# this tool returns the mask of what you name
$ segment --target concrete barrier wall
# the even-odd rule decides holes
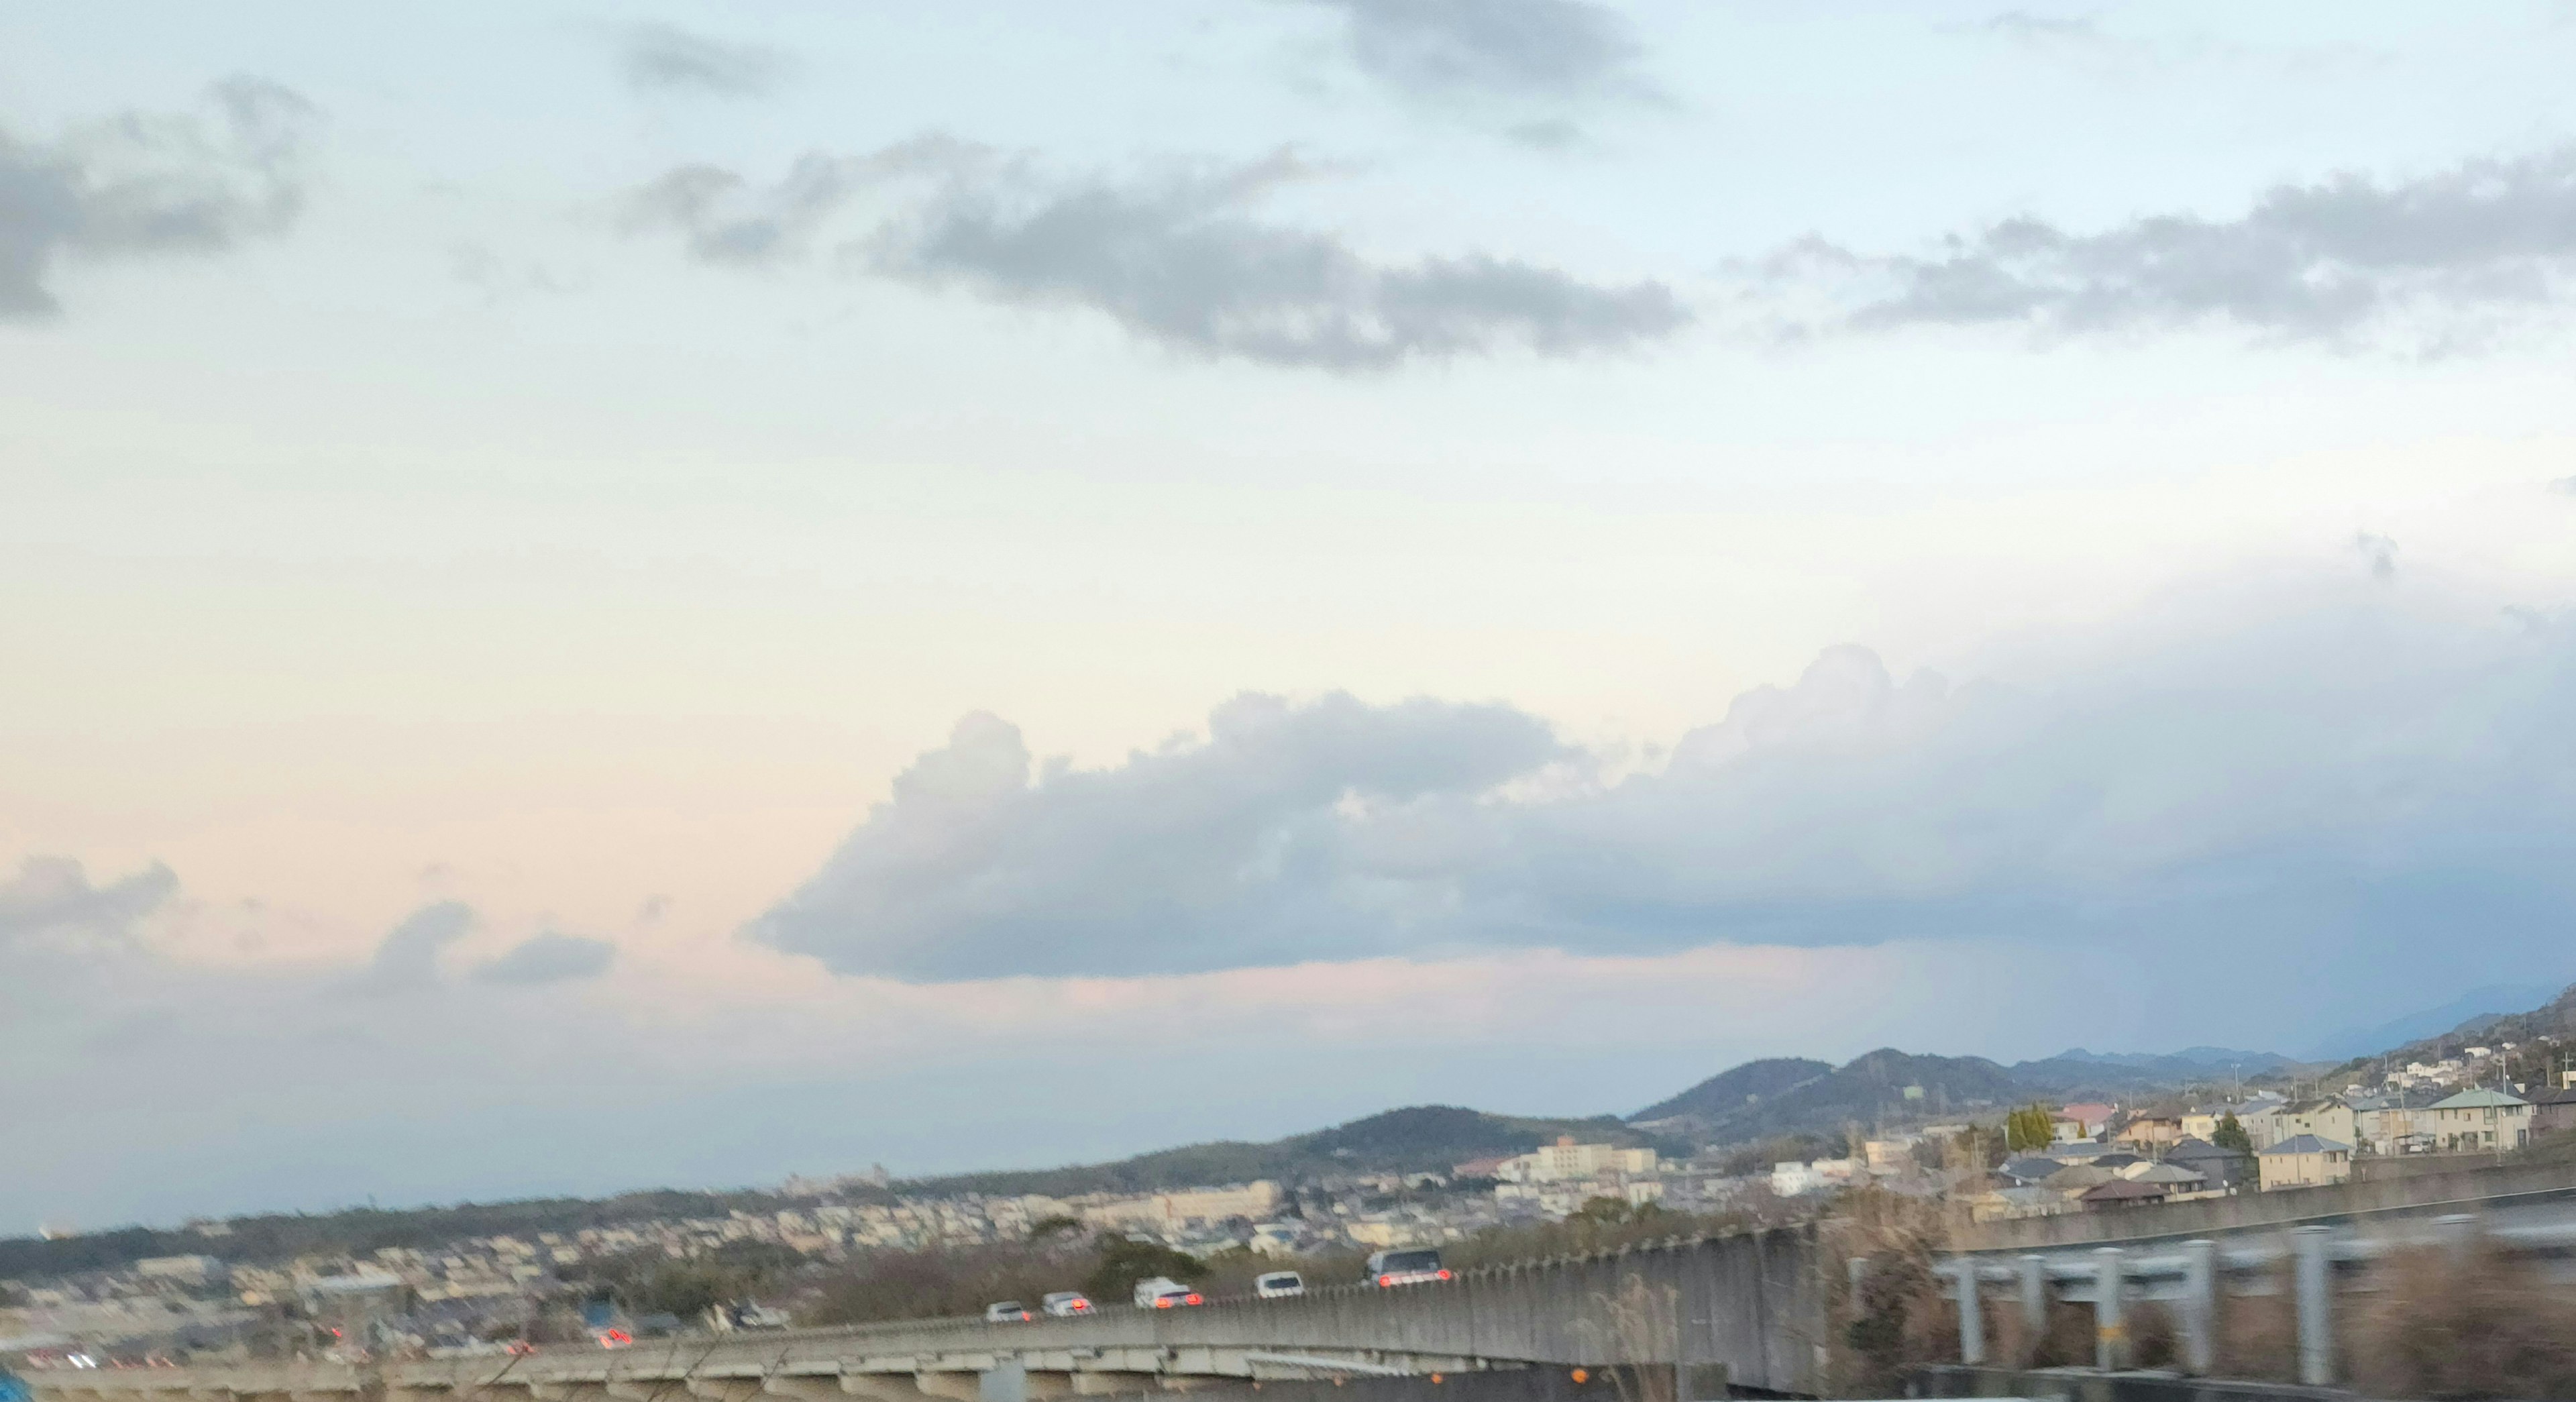
[[[2522,1203],[2576,1195],[2576,1163],[2473,1169],[2312,1188],[2243,1193],[2228,1197],[1986,1224],[1962,1234],[1955,1245],[1966,1252],[2042,1250],[2061,1247],[2213,1237],[2303,1223],[2502,1209]]]
[[[1739,1387],[1804,1393],[1823,1328],[1814,1227],[1798,1227],[1466,1272],[1451,1282],[1391,1289],[1344,1285],[1285,1300],[1233,1301],[1163,1312],[1112,1307],[1090,1317],[1005,1324],[946,1320],[644,1341],[628,1349],[553,1348],[524,1357],[391,1362],[381,1367],[382,1386],[403,1390],[481,1389],[491,1383],[594,1382],[628,1378],[755,1378],[901,1366],[990,1368],[994,1358],[1042,1352],[1143,1349],[1169,1356],[1200,1348],[1356,1354],[1563,1367],[1675,1363],[1722,1370]],[[90,1387],[121,1393],[227,1390],[247,1394],[367,1391],[356,1370],[334,1365],[252,1365],[240,1368],[145,1369],[30,1378],[41,1392]]]

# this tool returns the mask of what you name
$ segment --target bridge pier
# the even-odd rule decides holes
[[[847,1395],[869,1398],[877,1402],[921,1402],[927,1395],[911,1373],[845,1372],[839,1375],[839,1388]]]
[[[962,1371],[936,1371],[914,1373],[914,1381],[920,1392],[928,1397],[946,1399],[950,1402],[981,1402],[982,1394],[981,1373]]]

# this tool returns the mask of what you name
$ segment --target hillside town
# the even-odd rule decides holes
[[[912,1192],[883,1171],[781,1183],[773,1210],[648,1219],[263,1262],[235,1258],[228,1222],[191,1223],[193,1250],[50,1278],[0,1282],[0,1351],[34,1357],[90,1347],[221,1355],[281,1346],[323,1354],[378,1350],[435,1354],[497,1350],[531,1334],[549,1309],[583,1308],[588,1325],[661,1333],[786,1325],[789,1311],[748,1299],[683,1317],[620,1312],[597,1299],[603,1271],[643,1261],[763,1260],[830,1268],[884,1253],[997,1249],[1053,1236],[1148,1243],[1195,1260],[1250,1258],[1291,1264],[1384,1249],[1471,1242],[1482,1234],[1569,1221],[1663,1221],[1692,1232],[1814,1215],[1855,1187],[1954,1202],[1976,1222],[2108,1211],[2233,1194],[2297,1190],[2508,1155],[2576,1127],[2576,1067],[2533,1081],[2529,1068],[2567,1062],[2550,1047],[2503,1041],[2392,1065],[2330,1091],[2312,1083],[2230,1096],[1970,1107],[1971,1115],[1903,1124],[1902,1108],[1937,1102],[1915,1085],[1894,1087],[1893,1114],[1872,1133],[1848,1124],[1843,1155],[1749,1161],[1744,1146],[1707,1146],[1686,1154],[1564,1135],[1521,1153],[1461,1160],[1441,1170],[1333,1173],[1139,1193],[1009,1194]]]

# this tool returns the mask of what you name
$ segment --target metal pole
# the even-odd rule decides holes
[[[2306,1386],[2330,1386],[2333,1380],[2333,1325],[2331,1311],[2331,1265],[2327,1250],[2330,1229],[2322,1226],[2305,1226],[2292,1229],[2300,1380]]]
[[[2185,1276],[2181,1315],[2184,1370],[2195,1375],[2207,1375],[2214,1367],[2217,1294],[2216,1242],[2202,1238],[2184,1243]]]
[[[2125,1369],[2128,1354],[2123,1305],[2124,1271],[2124,1252],[2119,1247],[2104,1247],[2093,1252],[2095,1264],[2096,1366],[2105,1372]]]
[[[2018,1259],[2020,1308],[2025,1340],[2025,1362],[2037,1356],[2048,1327],[2048,1286],[2044,1258],[2036,1254],[2025,1254]]]
[[[1979,1294],[1979,1265],[1974,1257],[1956,1259],[1953,1265],[1956,1278],[1961,1356],[1964,1365],[1980,1365],[1986,1361],[1985,1342]]]

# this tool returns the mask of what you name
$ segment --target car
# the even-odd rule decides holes
[[[1091,1314],[1095,1308],[1092,1303],[1082,1292],[1065,1291],[1046,1294],[1042,1299],[1041,1310],[1046,1315],[1056,1317],[1070,1317]]]
[[[1017,1301],[1004,1301],[988,1304],[983,1315],[986,1322],[1028,1322],[1034,1317],[1024,1305]]]
[[[1256,1276],[1254,1283],[1256,1297],[1263,1299],[1269,1299],[1302,1296],[1305,1292],[1305,1284],[1300,1273],[1293,1271],[1277,1271]]]
[[[1165,1277],[1147,1277],[1136,1284],[1134,1295],[1135,1304],[1141,1308],[1163,1309],[1197,1306],[1204,1303],[1204,1296],[1194,1288]]]
[[[1431,1249],[1407,1249],[1376,1252],[1368,1258],[1366,1282],[1383,1288],[1448,1281],[1453,1274],[1442,1265],[1438,1251]]]

